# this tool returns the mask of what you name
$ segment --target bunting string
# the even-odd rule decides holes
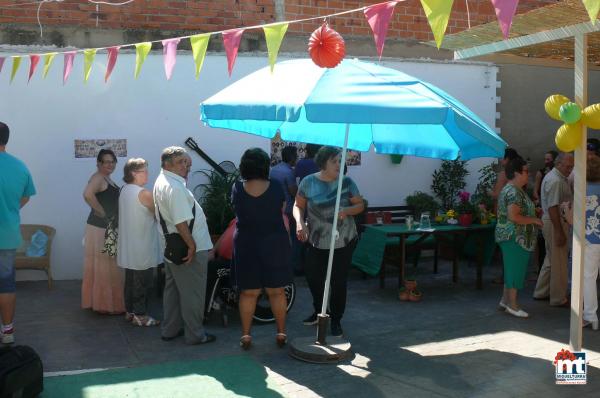
[[[55,56],[60,54],[64,57],[63,84],[65,84],[71,72],[76,54],[84,53],[84,83],[88,80],[97,51],[106,51],[108,55],[108,63],[104,79],[107,83],[115,65],[121,48],[134,47],[136,51],[135,78],[139,76],[142,66],[154,43],[162,43],[166,80],[171,78],[176,62],[177,45],[183,39],[190,39],[194,61],[196,80],[200,73],[210,38],[221,34],[227,59],[228,72],[231,77],[242,35],[247,30],[262,29],[267,43],[268,59],[272,72],[282,42],[290,24],[328,20],[335,17],[362,12],[372,30],[378,55],[381,60],[389,25],[396,5],[407,0],[392,0],[321,16],[305,18],[288,21],[279,21],[266,24],[189,35],[140,43],[131,43],[115,46],[70,50],[40,54],[21,54],[11,56],[13,62],[10,75],[10,83],[14,79],[22,59],[26,57],[31,61],[28,76],[29,81],[42,57],[44,61],[43,76],[45,78]],[[438,48],[440,48],[447,28],[454,0],[420,0]],[[490,0],[494,8],[504,39],[508,38],[511,25],[519,0]],[[581,0],[594,24],[600,11],[600,0]],[[125,0],[118,3],[113,3],[103,0],[87,0],[87,2],[98,5],[123,6],[136,0]],[[38,23],[40,7],[44,4],[55,2],[60,3],[66,0],[41,0],[30,3],[21,3],[17,5],[38,4]],[[470,16],[468,0],[465,0],[470,28]],[[0,73],[4,62],[6,57],[0,57]],[[43,33],[40,22],[41,35]]]

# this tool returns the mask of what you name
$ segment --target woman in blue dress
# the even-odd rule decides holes
[[[232,198],[237,220],[234,243],[233,273],[234,281],[241,293],[239,307],[242,326],[242,336],[239,343],[243,349],[249,349],[252,341],[250,331],[257,300],[263,288],[266,290],[276,322],[277,329],[276,342],[281,348],[287,341],[285,323],[287,304],[284,287],[292,282],[291,251],[289,236],[284,224],[282,212],[285,207],[285,198],[282,186],[276,180],[269,180],[270,157],[261,149],[254,148],[246,151],[240,160],[240,171],[243,182],[236,183],[232,192]]]

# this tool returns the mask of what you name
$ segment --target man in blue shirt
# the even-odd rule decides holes
[[[0,315],[2,322],[0,333],[2,344],[10,344],[14,342],[14,332],[12,323],[14,317],[16,297],[15,272],[14,266],[16,251],[22,244],[22,239],[20,231],[20,209],[29,201],[29,197],[36,193],[32,178],[24,163],[6,152],[6,147],[9,137],[9,127],[0,121]]]
[[[292,246],[292,265],[296,275],[302,272],[299,260],[299,243],[296,236],[295,230],[296,226],[292,211],[296,195],[298,189],[294,170],[298,157],[296,146],[287,146],[282,149],[282,161],[272,168],[270,174],[270,178],[279,182],[283,188],[286,202],[285,213],[289,221],[289,227],[290,239]]]

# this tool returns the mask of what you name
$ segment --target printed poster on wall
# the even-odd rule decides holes
[[[96,158],[101,149],[110,149],[115,153],[117,157],[127,157],[127,139],[76,139],[74,142],[74,150],[75,158]]]
[[[278,133],[271,141],[271,165],[273,166],[281,162],[281,153],[282,149],[286,146],[293,146],[297,147],[298,153],[298,159],[301,159],[305,157],[305,152],[306,144],[298,142],[291,142],[283,141],[280,137]],[[349,166],[361,166],[361,153],[358,151],[348,150],[347,153],[346,164]]]

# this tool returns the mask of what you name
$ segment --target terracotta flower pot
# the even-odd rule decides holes
[[[399,296],[398,297],[400,301],[409,301],[409,291],[404,288],[401,288],[399,292]]]
[[[404,286],[407,291],[409,292],[412,290],[416,289],[417,284],[416,280],[405,280],[404,282]]]
[[[460,225],[466,227],[471,225],[473,221],[473,215],[471,214],[460,214],[458,220]]]
[[[421,301],[422,297],[422,296],[421,292],[416,289],[414,289],[409,292],[409,301],[416,302]]]

